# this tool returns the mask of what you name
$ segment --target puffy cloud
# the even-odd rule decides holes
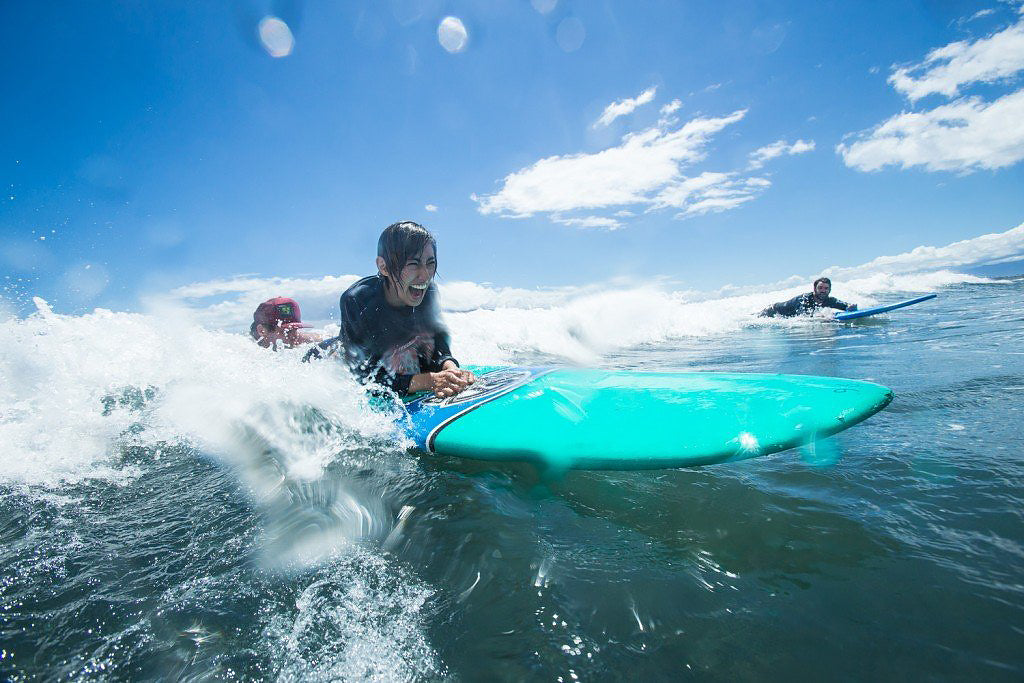
[[[969,173],[981,169],[997,169],[1018,163],[1024,156],[1024,89],[1002,94],[993,100],[960,95],[964,87],[980,83],[994,83],[1010,79],[1024,70],[1024,18],[1017,23],[987,37],[972,41],[958,41],[930,51],[920,64],[895,68],[888,82],[912,103],[928,95],[937,94],[956,99],[928,110],[900,112],[871,129],[849,136],[850,141],[837,145],[836,151],[848,166],[863,171],[876,171],[890,164],[905,168],[919,166],[931,171],[953,171]]]
[[[804,153],[815,150],[815,145],[814,141],[805,141],[801,139],[790,145],[782,139],[771,144],[760,148],[751,154],[749,168],[756,169],[762,168],[765,162],[783,155],[794,155]]]
[[[698,116],[682,124],[674,115],[682,106],[679,99],[660,107],[660,119],[653,127],[624,135],[618,145],[596,152],[546,157],[506,176],[497,192],[487,195],[471,195],[481,214],[512,218],[524,218],[545,212],[553,222],[571,227],[615,229],[625,227],[622,219],[632,217],[639,213],[678,208],[675,218],[682,219],[734,209],[758,197],[772,184],[767,178],[751,176],[743,171],[704,171],[694,174],[684,171],[706,158],[708,146],[715,135],[745,117],[747,110],[739,110],[724,116]],[[794,144],[781,140],[753,152],[747,171],[761,168],[767,162],[779,156],[800,154],[815,149],[814,141],[797,140]],[[614,103],[606,109],[601,121],[610,121],[654,97],[655,87],[635,98]],[[597,215],[601,210],[607,210],[608,215]]]
[[[895,69],[888,82],[912,102],[935,92],[950,97],[958,96],[961,86],[979,82],[989,83],[1012,77],[1024,68],[1024,19],[1015,24],[988,37],[971,42],[960,41],[932,50],[920,64]]]
[[[245,276],[201,282],[176,288],[164,294],[149,296],[144,299],[144,304],[149,311],[162,315],[174,315],[186,311],[189,319],[204,326],[239,331],[248,330],[256,305],[275,296],[288,296],[297,300],[301,308],[303,320],[315,324],[321,324],[337,319],[339,295],[360,276],[353,275],[327,276],[318,279]]]
[[[706,172],[695,177],[686,179],[667,188],[657,196],[652,208],[656,209],[673,207],[683,210],[676,216],[681,218],[725,211],[739,206],[754,199],[771,185],[767,178],[737,178],[734,173]]]
[[[695,181],[682,175],[681,168],[704,159],[705,149],[713,135],[745,117],[746,109],[721,117],[697,117],[674,131],[662,125],[623,137],[620,145],[594,153],[548,157],[506,176],[499,191],[492,195],[472,196],[482,214],[525,218],[541,211],[556,214],[563,218],[567,212],[636,205],[677,206],[692,193],[694,183],[701,185],[710,181],[710,177]]]
[[[992,233],[938,247],[932,246],[920,246],[910,251],[891,256],[882,256],[859,266],[848,268],[831,267],[824,273],[832,277],[848,278],[879,272],[894,274],[1011,262],[1024,259],[1024,223],[1002,233]]]
[[[607,126],[617,118],[630,114],[637,108],[652,101],[656,93],[657,87],[651,87],[643,92],[635,98],[620,100],[608,105],[593,126],[595,128]]]
[[[660,114],[664,117],[670,116],[676,112],[681,108],[682,104],[681,100],[675,98],[673,101],[661,107]]]
[[[891,164],[904,168],[920,166],[932,171],[971,171],[981,169],[997,169],[1017,163],[1024,155],[1024,90],[1020,90],[988,103],[976,97],[966,98],[924,112],[904,112],[892,117],[850,144],[842,143],[836,149],[848,166],[864,171],[874,171]]]

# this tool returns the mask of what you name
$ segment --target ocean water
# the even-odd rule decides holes
[[[583,293],[566,301],[557,294],[505,293],[457,283],[441,289],[459,358],[475,363],[583,363],[607,368],[815,374],[871,380],[892,387],[897,397],[886,410],[854,428],[812,446],[737,463],[691,469],[633,472],[577,472],[546,482],[528,467],[429,457],[415,452],[338,366],[298,364],[299,352],[268,353],[238,334],[206,329],[167,317],[97,311],[81,316],[56,315],[40,300],[35,314],[0,324],[0,680],[391,680],[898,679],[1022,680],[1024,664],[1024,277],[990,279],[943,272],[922,275],[878,276],[836,285],[839,297],[871,306],[936,290],[939,299],[881,317],[841,325],[813,319],[757,321],[750,313],[799,290],[702,293],[621,288]]]

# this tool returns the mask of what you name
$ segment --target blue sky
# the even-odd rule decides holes
[[[377,234],[394,219],[417,219],[438,235],[441,277],[521,288],[590,285],[618,278],[701,288],[762,283],[1008,230],[1024,221],[1024,15],[1018,2],[616,2],[573,0],[294,2],[5,4],[0,13],[5,59],[0,115],[0,286],[17,307],[36,294],[64,313],[100,307],[137,311],[144,295],[245,274],[296,278],[371,273]]]

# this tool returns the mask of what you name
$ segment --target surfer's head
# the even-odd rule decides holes
[[[401,221],[388,226],[379,236],[376,262],[380,277],[384,280],[386,300],[393,306],[418,306],[423,300],[436,272],[436,240],[422,225],[411,221]]]
[[[831,280],[826,277],[820,277],[813,282],[813,292],[816,297],[820,299],[824,299],[829,296],[831,289]]]
[[[276,349],[278,342],[289,348],[298,344],[314,341],[312,337],[301,333],[299,329],[312,327],[301,321],[301,314],[298,303],[293,299],[286,297],[275,297],[260,304],[254,312],[250,332],[253,339],[263,347]]]

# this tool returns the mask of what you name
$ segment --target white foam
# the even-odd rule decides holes
[[[806,322],[755,318],[758,312],[769,305],[811,290],[811,282],[801,281],[797,284],[772,285],[760,288],[727,288],[715,292],[669,291],[654,287],[589,287],[576,292],[561,290],[506,290],[459,282],[454,311],[447,303],[448,290],[442,287],[441,296],[452,335],[455,354],[464,362],[483,363],[506,363],[517,354],[534,352],[561,357],[574,362],[591,363],[610,351],[686,338],[725,335],[752,324],[792,325]],[[984,278],[944,271],[934,273],[901,275],[877,274],[846,282],[834,282],[833,293],[842,300],[864,306],[874,305],[893,294],[912,296],[955,284],[990,282]],[[478,302],[479,308],[466,310],[469,301]]]
[[[428,639],[425,621],[430,615],[423,608],[433,591],[413,576],[376,554],[356,551],[352,556],[325,570],[299,594],[291,611],[272,614],[264,634],[279,680],[433,680],[443,678],[444,669]]]
[[[193,443],[216,454],[238,457],[237,441],[239,429],[272,441],[285,456],[288,476],[314,478],[329,460],[346,449],[364,446],[367,439],[393,436],[393,423],[385,416],[367,409],[364,394],[341,367],[332,364],[316,367],[299,363],[301,349],[273,354],[240,335],[208,330],[181,320],[98,310],[83,316],[56,315],[42,299],[36,299],[37,312],[25,319],[0,322],[0,482],[55,487],[92,478],[123,480],[137,471],[120,463],[121,448],[127,444],[156,445],[164,441]],[[328,422],[346,428],[309,435],[295,417],[297,410],[317,409]],[[141,396],[149,388],[151,397]]]

